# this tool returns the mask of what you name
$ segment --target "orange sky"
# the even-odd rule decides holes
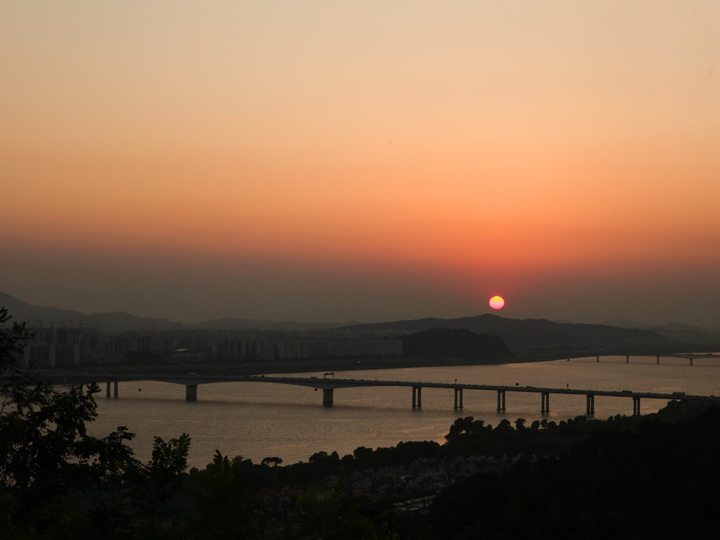
[[[720,216],[716,207],[720,197],[720,5],[713,1],[581,2],[196,2],[168,1],[147,3],[9,2],[0,4],[0,192],[2,199],[0,289],[30,303],[86,311],[117,311],[189,321],[227,316],[295,320],[385,320],[431,316],[453,317],[488,312],[487,298],[502,293],[508,302],[501,315],[595,322],[623,318],[652,322],[680,321],[720,328]]]

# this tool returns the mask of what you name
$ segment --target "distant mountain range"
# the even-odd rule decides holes
[[[416,332],[440,328],[465,329],[470,331],[498,336],[511,348],[519,348],[556,347],[560,346],[588,348],[629,347],[667,344],[668,338],[653,330],[634,328],[621,328],[607,325],[555,322],[544,319],[510,319],[488,314],[478,316],[449,319],[429,318],[376,324],[354,325],[348,329],[362,330]]]
[[[8,294],[0,293],[0,306],[5,306],[16,321],[27,321],[30,326],[46,326],[50,324],[94,328],[104,332],[141,331],[160,331],[172,329],[261,330],[309,331],[323,329],[339,329],[352,332],[380,331],[399,335],[439,328],[470,330],[474,332],[500,336],[511,348],[538,347],[564,345],[596,347],[663,344],[668,342],[702,344],[720,344],[720,333],[680,323],[672,323],[656,326],[644,326],[625,320],[618,320],[611,324],[586,324],[566,322],[555,322],[544,319],[511,319],[489,314],[451,319],[428,318],[379,323],[344,325],[336,323],[305,323],[293,321],[278,321],[226,318],[188,325],[161,318],[138,317],[124,312],[85,314],[75,311],[30,305]]]
[[[662,325],[646,326],[626,320],[618,321],[614,324],[591,324],[551,321],[544,319],[510,319],[490,314],[452,319],[428,318],[348,326],[347,330],[383,330],[387,332],[412,333],[437,328],[467,329],[474,332],[492,334],[500,337],[512,348],[555,346],[559,344],[591,347],[604,346],[650,345],[670,342],[714,346],[720,346],[720,332],[675,322]]]
[[[243,330],[247,329],[300,331],[345,326],[339,323],[307,323],[292,321],[275,321],[226,318],[201,322],[194,324],[185,324],[172,321],[166,318],[156,318],[140,317],[123,312],[86,314],[76,311],[30,305],[8,294],[0,292],[0,306],[6,307],[15,321],[27,321],[30,326],[65,325],[77,327],[93,328],[106,332],[119,332],[132,330],[143,331],[160,331],[172,329],[212,329]]]
[[[714,331],[678,322],[671,322],[660,325],[655,325],[647,326],[636,322],[623,319],[617,319],[606,323],[610,325],[625,328],[644,328],[653,330],[673,341],[680,342],[704,344],[702,343],[715,344],[720,343],[720,331]]]
[[[25,321],[31,326],[46,326],[50,324],[94,328],[108,332],[131,330],[165,330],[173,328],[183,328],[182,324],[173,322],[167,319],[158,319],[139,317],[123,312],[85,314],[75,311],[30,305],[16,298],[4,293],[0,293],[0,306],[6,307],[15,321]]]

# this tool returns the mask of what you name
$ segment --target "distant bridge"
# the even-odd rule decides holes
[[[682,352],[678,353],[652,354],[635,353],[633,354],[615,354],[611,353],[601,354],[583,354],[583,356],[575,358],[586,358],[594,356],[596,357],[596,362],[600,362],[600,356],[625,356],[626,360],[626,363],[630,363],[630,357],[656,357],[656,363],[660,364],[661,357],[666,358],[683,358],[689,360],[690,365],[693,365],[694,359],[715,358],[720,359],[720,353],[706,352]],[[567,361],[571,361],[571,357],[567,357]]]
[[[595,413],[595,396],[628,398],[633,400],[633,415],[640,415],[640,399],[676,400],[680,399],[701,402],[720,403],[720,397],[712,396],[690,395],[683,392],[660,393],[654,392],[636,392],[628,390],[596,390],[509,385],[493,385],[429,382],[421,382],[335,378],[333,373],[326,373],[324,377],[260,376],[152,375],[105,374],[101,376],[96,375],[70,374],[52,377],[56,384],[72,385],[96,382],[98,379],[106,381],[106,396],[111,398],[111,386],[115,387],[113,395],[118,398],[118,381],[156,381],[184,385],[186,389],[186,401],[197,401],[198,385],[229,382],[242,382],[284,384],[309,387],[322,390],[322,405],[331,407],[334,402],[334,393],[335,389],[366,387],[407,387],[412,389],[412,409],[422,408],[422,392],[423,388],[444,389],[452,389],[454,393],[454,409],[463,409],[463,395],[465,390],[492,391],[497,393],[497,411],[502,412],[506,411],[506,394],[514,392],[540,394],[540,413],[550,413],[550,394],[579,395],[586,395],[586,414],[591,417]]]

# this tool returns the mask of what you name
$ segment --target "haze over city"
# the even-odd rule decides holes
[[[426,317],[458,317],[490,312],[487,300],[498,294],[506,300],[500,316],[596,322],[626,319],[650,324],[674,321],[720,329],[720,153],[720,4],[714,1],[566,2],[328,2],[194,2],[175,0],[151,2],[5,2],[0,5],[0,198],[0,290],[30,304],[93,312],[121,311],[188,322],[227,317],[280,320],[369,322]]]

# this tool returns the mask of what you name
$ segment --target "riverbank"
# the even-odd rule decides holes
[[[146,364],[136,362],[119,365],[76,366],[64,368],[86,372],[103,374],[114,373],[181,374],[196,373],[200,375],[248,375],[298,373],[310,373],[344,371],[439,367],[492,365],[545,362],[566,359],[595,357],[599,351],[551,349],[517,352],[508,356],[472,358],[417,357],[403,357],[325,358],[282,360],[267,360],[228,362],[183,361]],[[626,356],[627,351],[608,351],[599,353],[603,356]],[[630,355],[654,356],[658,351],[631,351]]]
[[[440,367],[483,365],[493,365],[517,363],[550,361],[560,359],[563,355],[517,355],[502,357],[470,358],[429,358],[407,357],[382,357],[331,359],[274,360],[234,362],[186,362],[180,363],[107,365],[103,366],[76,366],[69,368],[88,373],[117,373],[178,374],[196,373],[200,375],[246,375],[331,372],[340,371],[398,369],[407,368]]]
[[[350,371],[357,370],[375,370],[432,367],[442,367],[476,365],[492,365],[516,362],[512,357],[475,359],[469,358],[428,358],[387,357],[383,358],[367,358],[331,359],[323,360],[319,359],[296,361],[273,361],[245,365],[244,369],[250,369],[252,374],[319,372]]]

